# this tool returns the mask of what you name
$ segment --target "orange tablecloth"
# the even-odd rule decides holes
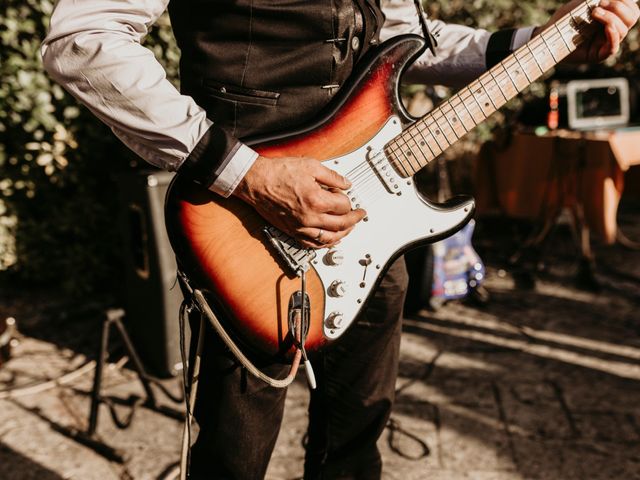
[[[508,147],[499,150],[494,146],[487,146],[478,159],[476,173],[476,196],[479,213],[487,213],[497,209],[508,216],[546,221],[550,215],[557,214],[559,207],[574,207],[580,203],[584,208],[586,222],[590,229],[606,243],[613,243],[616,238],[617,228],[616,215],[619,202],[624,186],[624,172],[634,165],[640,164],[640,129],[624,129],[611,131],[579,132],[564,130],[553,131],[541,136],[524,132],[515,133]]]

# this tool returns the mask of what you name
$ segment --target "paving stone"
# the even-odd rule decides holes
[[[489,263],[487,285],[492,294],[492,302],[481,310],[462,303],[450,303],[436,313],[424,311],[406,321],[403,336],[397,401],[392,417],[408,435],[386,430],[378,443],[384,459],[383,479],[388,480],[594,480],[640,479],[640,253],[616,247],[597,250],[603,289],[599,294],[575,289],[568,275],[572,259],[553,257],[554,267],[532,290],[518,290],[513,279]],[[178,462],[181,436],[181,423],[146,409],[139,409],[129,430],[117,429],[104,406],[100,412],[99,435],[112,446],[129,451],[132,460],[125,466],[110,461],[56,431],[56,425],[86,429],[92,375],[86,375],[68,386],[12,400],[0,400],[0,480],[80,480],[161,479]],[[28,333],[15,351],[15,358],[0,369],[0,389],[42,382],[78,367],[91,358],[99,330],[95,319],[53,320],[51,313],[63,305],[43,292],[0,292],[0,316],[15,316]],[[302,375],[289,389],[283,425],[268,472],[267,480],[294,480],[302,477],[304,452],[302,442],[307,425],[308,390]],[[132,372],[126,368],[107,368],[103,392],[123,399],[144,393]],[[640,225],[635,215],[626,225],[628,235],[640,238]],[[423,458],[420,442],[427,443],[430,454]],[[172,379],[165,384],[177,392],[180,384]],[[494,241],[491,252],[500,251]],[[117,407],[122,415],[128,409]]]

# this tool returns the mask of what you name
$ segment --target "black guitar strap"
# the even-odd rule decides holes
[[[426,20],[426,16],[424,10],[423,5],[421,0],[414,0],[414,2],[423,32],[424,37],[427,42],[429,49],[434,56],[436,56],[436,49],[438,45],[437,41],[435,37],[430,31]]]

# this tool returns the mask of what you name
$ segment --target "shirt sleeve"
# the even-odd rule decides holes
[[[194,180],[225,196],[230,194],[256,158],[258,154],[241,143],[227,131],[208,119],[205,110],[197,105],[191,97],[181,95],[166,78],[166,73],[151,51],[141,44],[149,29],[166,8],[168,0],[96,0],[81,2],[73,0],[58,0],[51,18],[50,30],[42,45],[44,66],[51,76],[111,128],[117,137],[149,163],[163,169],[183,172]]]
[[[449,24],[439,20],[427,19],[428,28],[437,41],[436,56],[428,50],[423,53],[405,73],[404,80],[408,82],[437,84],[455,87],[461,86],[477,78],[489,68],[530,40],[534,27],[519,29],[502,30],[494,33],[481,29],[475,29],[461,25]],[[383,0],[382,5],[386,19],[381,34],[381,41],[394,36],[409,33],[423,35],[416,8],[413,0]]]

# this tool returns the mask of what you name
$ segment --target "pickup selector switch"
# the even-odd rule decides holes
[[[348,288],[346,282],[339,280],[335,280],[337,281],[332,282],[329,288],[329,294],[333,297],[344,297],[347,292]]]
[[[342,327],[344,322],[344,317],[342,313],[340,312],[332,312],[328,317],[326,320],[326,326],[330,329],[338,329]]]
[[[339,250],[329,250],[325,256],[325,261],[327,265],[332,266],[338,266],[343,264],[344,258],[344,254]]]

